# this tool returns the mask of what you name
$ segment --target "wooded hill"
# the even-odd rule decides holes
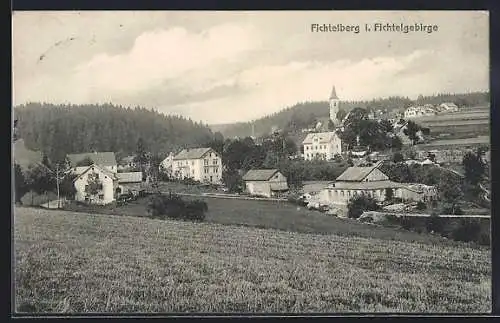
[[[164,154],[176,149],[202,145],[213,138],[213,134],[207,126],[179,116],[167,116],[158,112],[142,108],[125,108],[111,104],[95,105],[58,105],[43,103],[31,103],[14,108],[15,117],[18,121],[17,125],[19,137],[23,139],[27,148],[45,153],[52,160],[59,160],[69,153],[77,153],[93,151],[114,151],[120,156],[134,154],[136,150],[138,139],[142,138],[148,150],[154,153]]]
[[[460,106],[480,106],[489,105],[489,92],[471,92],[473,93],[455,94],[444,93],[431,96],[419,96],[417,100],[412,100],[406,97],[396,97],[380,98],[369,101],[349,101],[341,102],[341,109],[347,112],[357,107],[372,109],[402,110],[412,105],[416,105],[431,104],[435,105],[445,102],[453,102]],[[317,119],[329,117],[329,108],[328,101],[314,101],[312,102],[303,102],[284,109],[276,113],[254,120],[254,130],[257,137],[269,133],[274,126],[283,130],[292,119],[297,124],[307,127]],[[213,131],[219,131],[226,137],[244,137],[252,135],[252,122],[241,122],[232,124],[212,125],[210,126]]]

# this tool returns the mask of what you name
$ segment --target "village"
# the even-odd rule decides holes
[[[298,10],[248,11],[130,10],[16,11],[12,13],[11,202],[11,311],[14,318],[86,316],[168,317],[257,316],[366,315],[489,313],[495,309],[492,252],[494,241],[492,139],[491,36],[491,12],[483,11],[386,11]],[[313,28],[326,22],[344,26],[362,25],[359,33]],[[383,25],[434,26],[432,34],[424,28],[392,29],[371,28]]]
[[[193,147],[163,154],[167,156],[154,166],[147,151],[142,158],[132,155],[117,160],[114,152],[91,152],[66,155],[67,169],[61,169],[59,176],[71,175],[75,191],[72,201],[96,205],[122,204],[140,195],[173,192],[169,182],[189,182],[191,187],[197,185],[206,189],[200,196],[244,198],[249,199],[293,200],[308,208],[322,211],[329,215],[348,217],[348,203],[357,196],[364,196],[374,199],[386,211],[411,213],[417,209],[430,209],[442,195],[437,185],[427,185],[421,182],[394,182],[384,171],[384,166],[396,162],[410,166],[415,165],[427,168],[438,168],[462,179],[464,175],[454,170],[452,165],[461,165],[466,154],[476,152],[479,147],[487,147],[488,138],[444,140],[447,144],[440,147],[438,139],[425,144],[425,127],[415,128],[413,135],[408,132],[409,125],[429,116],[457,116],[460,110],[455,103],[447,102],[437,105],[411,106],[401,111],[391,111],[373,110],[366,114],[365,118],[372,121],[390,123],[390,136],[399,138],[403,147],[396,151],[381,151],[360,145],[360,137],[357,133],[355,145],[349,145],[342,141],[341,134],[351,121],[352,110],[341,119],[337,118],[342,107],[334,85],[329,98],[329,120],[317,123],[315,127],[300,130],[306,137],[297,144],[302,147],[294,154],[288,154],[287,159],[332,163],[343,161],[348,164],[340,175],[323,181],[305,181],[300,185],[294,185],[279,167],[236,169],[241,184],[229,188],[223,177],[228,170],[224,162],[224,152],[217,151],[212,147]],[[49,208],[60,208],[70,201],[59,193],[57,201],[49,201],[41,205]],[[281,130],[274,127],[266,140],[271,140],[275,137],[288,139],[280,135]],[[481,199],[489,203],[489,190],[482,186]],[[489,150],[483,149],[481,158],[485,164],[489,163]],[[262,139],[251,135],[250,140],[255,142],[255,146],[262,145]],[[410,147],[405,157],[400,151]],[[186,189],[182,188],[175,193],[181,193]]]

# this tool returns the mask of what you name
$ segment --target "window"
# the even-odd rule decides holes
[[[102,200],[104,199],[104,194],[99,194],[99,199]]]
[[[204,168],[204,172],[206,175],[209,171],[209,168],[207,167]]]
[[[206,158],[204,161],[204,165],[208,165],[209,163],[209,162]]]
[[[306,150],[309,150],[309,146],[306,146]],[[76,169],[75,168],[75,170],[76,170]]]
[[[218,163],[217,159],[214,159],[213,161],[213,165],[217,165]]]
[[[215,173],[218,173],[218,168],[216,168],[214,169]]]
[[[99,173],[95,173],[95,178],[99,179]]]
[[[85,185],[85,191],[87,191],[89,187],[89,185]]]
[[[191,165],[194,166],[194,161],[191,161]]]

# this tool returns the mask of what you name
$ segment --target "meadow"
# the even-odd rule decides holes
[[[491,308],[490,249],[464,245],[426,244],[333,235],[307,234],[212,224],[153,220],[138,217],[94,215],[64,211],[49,211],[27,208],[16,208],[14,218],[15,258],[15,303],[17,311],[58,313],[93,312],[254,312],[425,312],[442,313],[489,312]]]
[[[413,232],[394,226],[377,226],[359,222],[355,220],[326,215],[320,212],[297,206],[285,201],[281,202],[269,201],[259,201],[217,198],[211,197],[188,197],[182,199],[199,199],[205,201],[208,206],[205,222],[217,224],[232,225],[295,232],[299,233],[332,234],[349,237],[350,236],[432,244],[440,244],[459,245],[460,243],[442,238],[438,235],[433,235],[426,233]],[[108,214],[123,216],[147,217],[146,207],[150,198],[145,197],[121,206],[112,205],[103,206],[73,205],[67,208],[68,211]]]

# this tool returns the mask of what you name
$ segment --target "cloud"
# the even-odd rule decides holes
[[[221,65],[237,61],[239,55],[258,47],[258,38],[250,27],[228,24],[224,24],[212,28],[200,33],[192,33],[181,27],[177,27],[166,30],[155,30],[144,33],[137,38],[131,50],[127,54],[115,55],[101,54],[96,56],[89,62],[77,66],[75,77],[78,83],[84,86],[98,86],[101,91],[118,94],[122,92],[133,91],[139,92],[158,85],[166,80],[180,78],[187,73],[197,70],[209,69],[213,70]]]
[[[314,100],[327,100],[332,85],[336,86],[339,97],[343,100],[370,100],[374,98],[401,95],[415,97],[421,94],[429,94],[445,91],[452,92],[456,89],[466,90],[484,90],[488,88],[488,75],[484,68],[478,69],[470,58],[465,59],[458,54],[453,58],[470,62],[471,66],[461,66],[460,68],[448,62],[451,52],[436,52],[432,50],[418,50],[408,55],[396,57],[376,57],[357,61],[341,60],[329,63],[309,61],[295,62],[281,65],[257,66],[239,73],[223,82],[239,86],[238,95],[229,95],[211,100],[186,102],[175,107],[178,111],[183,110],[193,118],[202,119],[212,123],[219,123],[249,120],[273,113],[299,102]]]

